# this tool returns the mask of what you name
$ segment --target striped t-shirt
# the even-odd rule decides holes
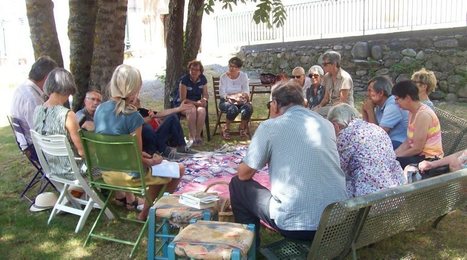
[[[423,113],[428,113],[432,119],[428,128],[427,136],[426,141],[421,154],[428,158],[441,157],[444,155],[442,146],[441,129],[439,120],[434,111],[424,104],[423,103],[415,115],[409,113],[409,121],[407,133],[407,136],[409,144],[412,148],[414,141],[414,132],[416,131],[415,127],[415,123],[419,114]]]

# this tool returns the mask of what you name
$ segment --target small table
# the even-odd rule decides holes
[[[273,84],[264,84],[262,83],[258,80],[250,80],[249,87],[250,85],[250,102],[253,102],[253,98],[254,94],[268,94],[270,97],[271,93]],[[252,118],[249,120],[254,121],[263,121],[269,119],[269,113],[268,116],[264,118]]]

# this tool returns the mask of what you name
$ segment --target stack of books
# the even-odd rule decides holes
[[[192,192],[188,193],[184,193],[180,195],[179,202],[182,204],[195,208],[200,209],[204,209],[217,206],[217,202],[219,199],[219,197],[217,193],[207,192]]]

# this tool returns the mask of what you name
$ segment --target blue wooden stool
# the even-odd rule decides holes
[[[201,219],[206,220],[210,220],[215,210],[214,208],[201,210],[183,205],[178,202],[180,196],[176,195],[172,195],[166,194],[158,200],[153,207],[150,208],[149,214],[147,259],[168,259],[168,246],[175,236],[173,233],[175,229],[184,227],[195,220]]]
[[[256,256],[255,233],[253,224],[246,225],[242,224],[228,222],[206,221],[199,221],[189,225],[181,231],[173,240],[168,247],[168,260],[175,260],[179,256],[185,257],[191,259],[229,259],[238,260],[248,258],[246,259],[254,260]]]

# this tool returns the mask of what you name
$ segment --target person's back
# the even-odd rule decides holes
[[[335,136],[332,124],[318,114],[300,106],[295,106],[290,108],[281,116],[264,122],[259,126],[255,134],[263,137],[257,142],[268,142],[270,155],[269,164],[269,170],[271,181],[271,193],[276,200],[271,200],[271,216],[281,229],[292,230],[300,229],[307,230],[317,229],[321,213],[327,205],[333,202],[344,200],[346,196],[344,174],[340,168]],[[248,162],[248,157],[244,161]]]
[[[50,57],[45,56],[41,57],[33,64],[29,73],[29,79],[18,86],[13,95],[10,110],[10,115],[18,120],[25,133],[24,139],[21,134],[17,136],[23,150],[33,143],[30,136],[30,129],[33,129],[34,122],[33,121],[33,116],[35,108],[39,105],[43,104],[45,95],[42,89],[46,78],[47,78],[48,73],[58,66]]]

